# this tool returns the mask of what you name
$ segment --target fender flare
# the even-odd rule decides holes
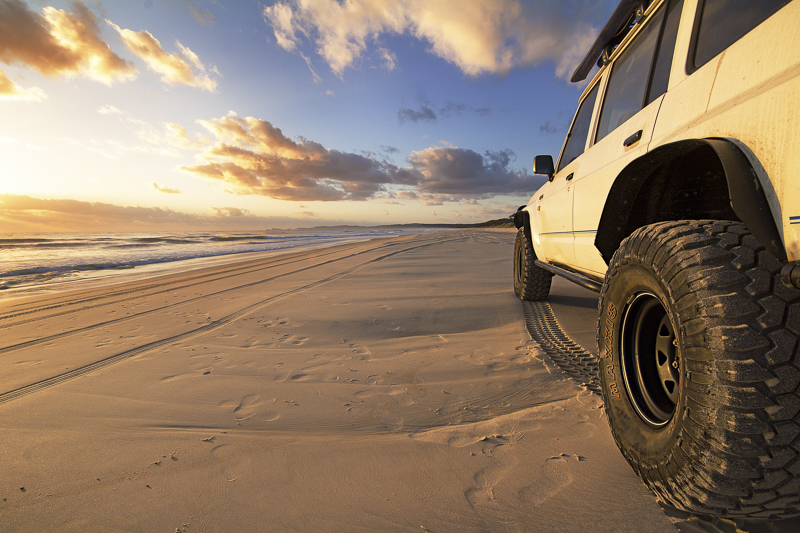
[[[729,140],[719,138],[681,140],[658,147],[628,164],[617,177],[609,192],[600,220],[594,244],[608,263],[621,242],[626,236],[626,228],[630,215],[632,203],[645,183],[653,174],[653,170],[700,147],[707,146],[713,150],[721,163],[728,187],[730,204],[733,211],[765,248],[782,261],[786,261],[787,255],[763,187],[751,163],[739,147]]]
[[[521,206],[518,211],[514,213],[513,218],[514,224],[517,229],[524,228],[525,234],[529,241],[532,242],[532,233],[530,221],[530,213],[523,209],[528,206]]]

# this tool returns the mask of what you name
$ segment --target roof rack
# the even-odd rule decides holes
[[[640,20],[651,0],[622,0],[619,4],[602,30],[587,54],[572,75],[571,82],[578,82],[584,80],[596,63],[600,66],[605,64],[613,51],[616,47]]]

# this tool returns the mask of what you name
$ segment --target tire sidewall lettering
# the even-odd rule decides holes
[[[650,426],[641,419],[632,405],[624,379],[621,357],[621,338],[622,323],[627,307],[638,293],[647,292],[655,295],[664,307],[679,339],[677,317],[663,282],[651,271],[638,264],[632,264],[623,276],[608,276],[606,286],[601,296],[601,314],[598,326],[598,347],[600,355],[601,381],[607,416],[617,439],[625,441],[625,447],[634,450],[642,467],[654,466],[660,458],[671,455],[670,451],[677,443],[681,432],[685,398],[684,386],[686,377],[682,364],[680,371],[681,388],[674,414],[665,426],[657,428]],[[680,339],[677,348],[680,352]]]

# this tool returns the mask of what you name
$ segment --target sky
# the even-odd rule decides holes
[[[0,232],[253,230],[347,224],[472,223],[506,217],[526,202],[544,179],[531,173],[532,158],[539,154],[558,155],[583,86],[567,80],[618,3],[614,0],[281,0],[274,2],[207,0],[98,0],[80,2],[0,0]]]

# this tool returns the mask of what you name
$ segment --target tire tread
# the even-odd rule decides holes
[[[673,300],[683,326],[681,355],[687,372],[685,409],[682,435],[656,469],[626,445],[610,417],[612,432],[626,459],[655,494],[669,504],[688,511],[736,517],[776,518],[800,513],[800,403],[800,351],[800,292],[781,285],[778,275],[781,265],[740,222],[702,220],[664,222],[639,228],[623,242],[610,263],[600,301],[601,310],[609,281],[630,263],[649,264],[660,275]]]
[[[545,300],[549,295],[553,274],[535,265],[536,256],[530,241],[525,233],[524,228],[520,228],[516,236],[514,259],[514,285],[515,293],[522,301],[538,301]],[[521,268],[520,279],[517,279],[517,268]],[[522,265],[517,263],[520,259],[522,254]],[[519,248],[523,249],[521,255]]]

